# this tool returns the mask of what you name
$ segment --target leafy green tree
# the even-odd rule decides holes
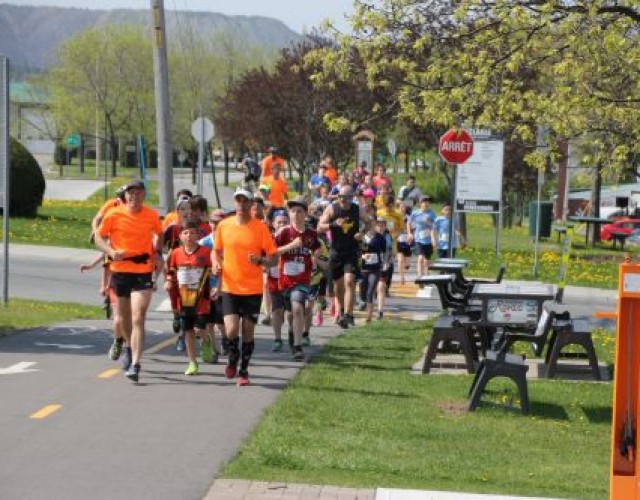
[[[100,28],[91,28],[68,40],[58,48],[58,63],[49,70],[47,77],[51,98],[52,109],[61,137],[71,132],[77,132],[86,137],[95,137],[95,130],[104,130],[104,137],[111,149],[112,168],[115,172],[117,146],[119,137],[128,137],[141,132],[148,136],[153,136],[154,125],[153,74],[151,45],[142,28],[128,25],[108,25]]]
[[[422,125],[435,124],[446,128],[461,122],[508,132],[511,139],[531,148],[525,159],[530,164],[542,169],[545,162],[544,155],[534,148],[537,126],[549,128],[552,147],[556,138],[579,139],[589,142],[592,163],[607,166],[621,165],[640,152],[640,43],[640,7],[636,1],[612,0],[466,0],[456,1],[430,0],[382,0],[376,3],[355,0],[355,13],[351,19],[352,34],[335,34],[339,50],[322,50],[311,57],[322,65],[322,77],[327,81],[347,80],[351,75],[354,50],[360,55],[370,88],[392,88],[399,107],[397,115]]]

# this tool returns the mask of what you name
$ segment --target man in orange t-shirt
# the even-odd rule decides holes
[[[212,258],[212,272],[221,276],[221,289],[212,289],[212,299],[220,290],[222,301],[222,309],[229,346],[228,364],[225,368],[225,377],[232,379],[238,373],[238,386],[249,385],[248,367],[254,347],[254,330],[260,311],[263,294],[263,266],[277,262],[278,250],[267,226],[261,221],[251,216],[251,209],[254,199],[252,192],[240,187],[234,194],[236,215],[220,222],[216,230]],[[242,336],[242,352],[239,347],[240,329]]]
[[[286,181],[281,176],[281,168],[277,165],[273,165],[273,177],[263,178],[262,184],[270,187],[269,200],[272,208],[283,208],[288,197],[288,186]]]
[[[277,148],[273,147],[269,147],[269,154],[263,158],[261,163],[262,173],[262,178],[264,179],[272,176],[273,170],[273,166],[278,165],[282,170],[284,167],[284,159],[277,154],[278,152]]]
[[[331,180],[331,186],[335,186],[338,177],[338,173],[332,162],[332,156],[328,155],[324,157],[324,158],[321,164],[325,167],[325,176]]]
[[[95,245],[111,259],[112,283],[117,299],[116,314],[114,318],[114,327],[117,338],[124,339],[125,347],[122,359],[122,364],[128,378],[137,383],[140,369],[140,361],[144,344],[144,324],[153,289],[153,271],[163,269],[163,260],[161,254],[163,240],[160,219],[156,211],[144,206],[145,187],[143,181],[132,181],[125,186],[125,202],[123,207],[109,212],[103,220],[95,235]]]

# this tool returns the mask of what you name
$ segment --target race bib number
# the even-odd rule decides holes
[[[387,223],[387,227],[389,230],[393,230],[395,226],[394,222],[390,220],[388,220]]]
[[[418,238],[424,240],[424,239],[428,239],[430,236],[430,231],[426,230],[422,230],[418,232]]]
[[[401,243],[403,243],[407,241],[408,235],[403,233],[404,234],[399,235],[397,241]]]
[[[278,266],[272,266],[274,267],[270,267],[268,273],[270,277],[275,279],[279,278],[279,270]]]
[[[439,241],[443,243],[448,243],[449,241],[449,236],[448,232],[444,232],[439,235]]]
[[[379,261],[378,254],[364,254],[363,257],[364,262],[369,265],[374,265],[379,263]]]
[[[283,271],[286,276],[296,276],[302,274],[305,270],[305,266],[303,262],[293,261],[284,262]]]
[[[199,287],[200,281],[203,275],[204,269],[202,268],[179,267],[177,271],[178,284],[182,287],[186,287],[190,289],[196,289]]]

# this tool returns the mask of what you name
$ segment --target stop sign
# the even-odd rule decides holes
[[[468,132],[463,129],[450,129],[439,139],[439,155],[447,162],[453,164],[460,164],[466,162],[471,156],[473,152],[473,139]]]

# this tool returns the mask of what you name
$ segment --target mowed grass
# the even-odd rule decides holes
[[[104,318],[104,311],[99,306],[89,306],[69,303],[45,302],[23,299],[10,299],[7,305],[0,304],[0,336],[22,329],[33,328],[70,320],[85,319],[99,319]]]
[[[535,380],[529,382],[531,414],[526,417],[518,412],[515,387],[509,380],[493,380],[479,410],[470,414],[464,410],[472,377],[465,375],[412,375],[409,368],[417,361],[431,331],[424,323],[385,324],[354,330],[332,340],[319,356],[296,377],[275,405],[271,407],[235,459],[224,468],[223,476],[229,478],[367,487],[390,487],[547,496],[587,499],[601,499],[607,496],[612,385],[605,383]],[[610,334],[604,333],[597,339],[599,355],[610,361],[612,356]]]
[[[56,246],[74,248],[95,248],[94,244],[90,242],[91,221],[105,201],[103,188],[99,188],[89,199],[80,201],[54,200],[44,200],[43,205],[39,207],[38,214],[35,218],[29,218],[11,217],[9,223],[9,234],[11,243]],[[149,185],[149,194],[147,202],[150,206],[156,206],[158,202],[157,189],[157,182],[153,181]],[[109,183],[108,190],[109,198],[113,198],[117,188],[126,182],[128,178],[116,178]],[[0,222],[0,235],[2,235],[2,226]]]

